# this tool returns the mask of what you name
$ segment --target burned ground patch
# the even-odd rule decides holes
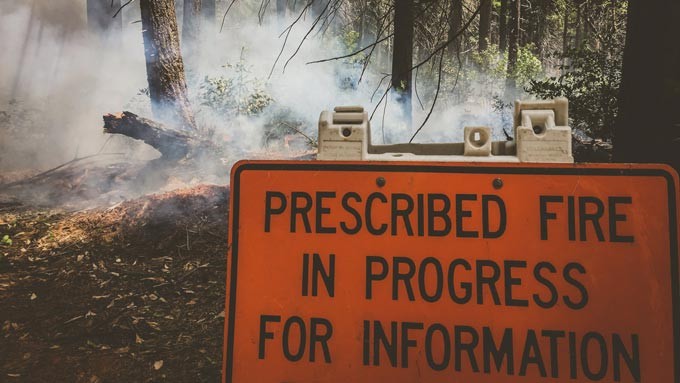
[[[122,203],[112,208],[73,212],[28,209],[13,203],[0,208],[0,270],[0,372],[2,381],[32,382],[43,381],[86,382],[217,381],[220,377],[227,242],[228,188],[215,186],[199,186]]]

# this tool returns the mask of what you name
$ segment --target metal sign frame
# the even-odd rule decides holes
[[[238,302],[236,291],[238,284],[239,240],[241,189],[241,177],[244,172],[297,171],[322,172],[335,171],[398,173],[411,172],[441,174],[534,175],[599,176],[624,177],[660,177],[665,179],[667,187],[668,221],[670,244],[670,265],[672,297],[674,382],[680,382],[680,288],[678,240],[678,222],[679,184],[677,175],[672,168],[662,165],[598,164],[597,165],[515,164],[461,163],[429,163],[407,162],[400,163],[332,162],[271,161],[241,161],[233,167],[231,178],[231,200],[229,236],[229,255],[227,273],[227,284],[225,332],[223,359],[223,382],[232,382],[232,371],[237,357],[234,353],[235,315]]]

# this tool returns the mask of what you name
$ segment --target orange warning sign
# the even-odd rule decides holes
[[[224,382],[521,382],[590,381],[613,382],[680,382],[680,299],[678,252],[678,176],[668,167],[648,165],[575,165],[281,162],[240,162],[232,172],[232,188],[224,369]]]

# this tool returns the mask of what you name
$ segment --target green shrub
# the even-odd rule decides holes
[[[202,105],[210,109],[218,115],[226,117],[241,116],[254,116],[259,114],[274,101],[266,90],[264,82],[252,76],[250,70],[242,56],[237,64],[225,64],[226,75],[210,77],[206,76],[201,86],[200,101]]]
[[[570,115],[572,127],[578,128],[597,138],[610,139],[618,108],[618,96],[621,78],[622,57],[618,55],[611,55],[601,51],[584,49],[570,51],[566,58],[570,63],[561,67],[563,74],[558,77],[552,77],[542,80],[531,80],[526,88],[527,92],[539,98],[549,99],[561,96],[567,97],[570,102]]]
[[[524,88],[530,84],[532,80],[541,77],[543,73],[543,67],[540,59],[532,53],[533,46],[525,46],[519,48],[517,62],[514,73],[511,75],[515,78],[518,87]]]
[[[444,71],[448,74],[445,79],[445,85],[451,89],[455,85],[454,91],[458,102],[463,102],[467,99],[481,99],[490,100],[500,97],[505,93],[508,61],[507,53],[500,52],[498,46],[492,44],[485,50],[481,52],[475,51],[471,52],[469,57],[472,65],[463,65],[461,72],[457,75],[456,63],[446,65]],[[515,70],[510,76],[516,80],[518,89],[522,89],[530,84],[531,79],[543,76],[543,67],[539,58],[532,53],[532,45],[519,48],[518,59]]]

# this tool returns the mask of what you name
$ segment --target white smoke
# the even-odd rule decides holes
[[[20,168],[50,168],[73,158],[100,152],[125,152],[127,157],[152,158],[158,154],[144,145],[123,137],[110,138],[102,133],[102,114],[127,110],[152,118],[144,95],[138,95],[139,90],[147,87],[139,11],[134,2],[122,11],[123,25],[122,43],[114,49],[105,47],[87,31],[84,0],[4,0],[0,5],[0,88],[0,167],[6,170]],[[204,42],[198,64],[199,80],[206,75],[221,75],[226,70],[223,65],[237,62],[244,56],[253,77],[267,80],[266,87],[278,106],[287,108],[305,120],[305,131],[314,134],[319,113],[339,105],[360,105],[372,113],[387,84],[377,87],[383,74],[370,67],[361,83],[348,87],[342,84],[344,78],[356,79],[361,71],[361,65],[351,65],[341,60],[309,65],[307,62],[347,53],[338,31],[331,28],[324,34],[312,30],[284,70],[284,64],[289,60],[311,26],[310,16],[303,17],[292,29],[280,59],[271,71],[285,38],[281,34],[297,15],[290,15],[284,20],[277,20],[272,9],[261,25],[258,21],[257,12],[260,0],[237,1],[226,17],[223,30]],[[477,104],[452,108],[446,101],[446,94],[442,94],[428,124],[415,141],[461,141],[463,125],[499,125],[489,106],[481,107]],[[432,92],[427,92],[422,110],[414,98],[414,127],[408,128],[394,100],[387,96],[387,109],[379,105],[372,121],[374,143],[407,141],[427,114]],[[258,119],[242,118],[232,121],[204,118],[201,122],[211,125],[245,150],[254,150],[262,145],[263,116]],[[216,29],[220,29],[222,14],[229,2],[220,2]],[[198,90],[195,86],[190,88],[190,98],[196,100]],[[202,108],[195,102],[194,109]]]
[[[35,0],[31,2],[19,1],[3,1],[0,5],[0,49],[3,53],[0,57],[0,109],[5,117],[2,122],[3,138],[0,144],[0,162],[5,169],[20,167],[50,167],[75,157],[96,153],[106,141],[101,129],[102,123],[101,117],[104,113],[117,111],[141,88],[145,87],[144,59],[142,47],[139,41],[139,24],[128,26],[121,37],[125,43],[116,49],[105,49],[97,38],[88,34],[84,11],[84,2],[64,0]],[[142,146],[131,144],[135,149]]]

